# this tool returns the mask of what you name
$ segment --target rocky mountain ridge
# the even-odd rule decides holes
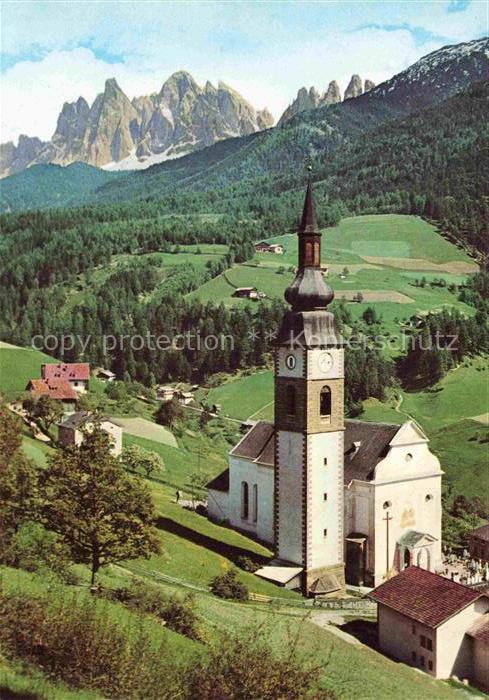
[[[294,101],[289,105],[280,118],[277,125],[280,126],[284,124],[297,114],[302,112],[321,107],[342,102],[341,92],[337,82],[334,80],[329,83],[327,90],[321,95],[313,85],[308,91],[306,87],[300,88]],[[344,93],[343,100],[345,100],[356,97],[374,88],[376,84],[367,78],[362,86],[360,75],[354,74],[351,78],[349,83]]]
[[[139,97],[129,100],[114,78],[106,81],[104,92],[98,95],[91,106],[81,96],[76,102],[64,104],[58,118],[55,132],[50,142],[22,135],[17,146],[10,142],[0,146],[0,176],[10,175],[34,164],[49,163],[64,165],[77,161],[112,170],[138,169],[203,148],[223,139],[246,135],[273,126],[274,120],[268,109],[257,111],[237,92],[222,82],[216,87],[208,81],[204,87],[199,86],[191,75],[184,71],[179,71],[166,80],[159,93]]]

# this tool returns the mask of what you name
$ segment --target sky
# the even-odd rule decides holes
[[[90,104],[103,89],[105,80],[114,76],[129,98],[159,91],[164,81],[176,70],[188,70],[200,84],[222,80],[237,90],[257,109],[268,107],[277,120],[303,84],[324,91],[330,80],[336,79],[343,92],[353,72],[378,83],[399,72],[424,55],[443,46],[489,35],[489,0],[322,1],[318,0],[167,0],[98,0],[42,1],[1,0],[1,141],[16,141],[20,133],[48,140],[55,131],[57,117],[64,102],[75,101],[81,94]]]

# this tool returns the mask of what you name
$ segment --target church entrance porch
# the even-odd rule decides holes
[[[361,533],[352,533],[346,537],[346,568],[345,575],[347,584],[355,586],[361,586],[365,585],[366,562],[367,552],[367,536]]]
[[[412,565],[414,565],[429,571],[434,571],[434,557],[433,546],[437,539],[426,533],[422,533],[411,530],[409,530],[398,540],[396,553],[397,565],[398,572]]]

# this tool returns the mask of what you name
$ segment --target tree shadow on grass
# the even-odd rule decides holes
[[[258,567],[266,565],[271,559],[245,548],[229,544],[199,532],[181,524],[167,517],[159,517],[156,521],[156,526],[162,530],[170,533],[194,543],[231,560],[234,564],[239,565],[239,560],[244,557],[252,560]]]
[[[24,691],[16,691],[12,690],[0,685],[0,698],[3,700],[36,700],[40,696],[38,694]]]

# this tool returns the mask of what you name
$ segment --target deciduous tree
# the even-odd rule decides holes
[[[152,525],[155,514],[150,492],[141,479],[127,475],[119,461],[111,455],[109,438],[97,425],[91,434],[87,433],[81,445],[59,453],[50,459],[47,469],[42,472],[40,483],[42,518],[47,528],[59,534],[68,546],[74,561],[89,564],[91,571],[92,586],[101,566],[127,559],[146,557],[161,550],[156,531]]]

